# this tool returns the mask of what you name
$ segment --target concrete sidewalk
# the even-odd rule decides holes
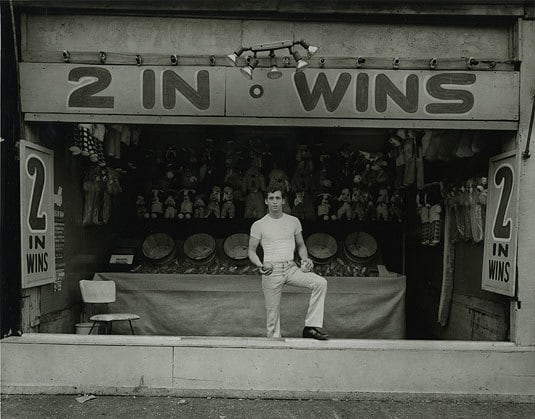
[[[349,418],[485,418],[535,418],[535,404],[519,403],[448,401],[404,401],[374,400],[360,401],[328,400],[268,400],[164,397],[118,396],[99,396],[82,404],[76,401],[76,395],[3,395],[1,399],[1,415],[2,419],[19,418],[126,418],[185,418],[189,419],[206,418],[223,419],[290,418],[317,419],[332,418],[336,419]]]

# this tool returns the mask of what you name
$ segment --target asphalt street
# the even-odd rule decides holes
[[[364,401],[330,400],[273,400],[251,399],[195,398],[126,396],[98,396],[94,399],[79,403],[76,395],[2,395],[1,400],[1,419],[18,418],[129,418],[140,418],[235,419],[302,418],[306,419],[381,418],[482,418],[490,419],[505,418],[535,418],[535,404],[521,403],[449,401],[410,401],[368,400]]]

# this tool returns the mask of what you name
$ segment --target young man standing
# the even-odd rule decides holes
[[[284,198],[281,190],[277,188],[269,188],[265,202],[268,207],[268,214],[252,224],[251,228],[248,255],[251,262],[258,267],[262,276],[262,285],[267,313],[267,337],[280,337],[280,304],[282,288],[285,284],[312,289],[307,315],[303,332],[303,337],[321,340],[328,340],[328,335],[319,330],[323,325],[324,303],[327,290],[327,280],[312,272],[313,263],[308,257],[307,249],[303,238],[301,224],[299,219],[283,212]],[[294,263],[294,253],[296,245],[301,262],[301,268]],[[263,263],[259,258],[257,249],[260,243],[264,253]]]

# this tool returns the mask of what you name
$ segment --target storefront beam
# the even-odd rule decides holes
[[[317,127],[346,128],[387,128],[442,129],[485,130],[516,131],[519,123],[515,121],[463,120],[445,120],[371,119],[358,118],[346,119],[314,118],[257,118],[223,117],[173,116],[145,115],[75,114],[40,113],[25,113],[25,120],[31,122],[54,122],[87,123],[141,124],[186,125],[274,126]]]
[[[109,0],[68,2],[53,0],[44,1],[18,0],[16,5],[27,10],[42,10],[48,13],[56,11],[61,12],[68,10],[85,10],[89,11],[104,10],[108,13],[113,12],[132,15],[152,13],[197,14],[216,14],[220,17],[225,14],[242,15],[248,15],[269,14],[278,16],[291,15],[335,15],[340,16],[381,15],[466,16],[523,16],[525,12],[524,0],[502,1],[442,1],[438,2],[430,0],[408,1],[369,2],[365,1],[340,1],[306,0],[287,2],[280,2],[275,0],[263,1],[257,0],[216,2],[208,0],[165,1],[159,0],[148,2],[132,0],[128,1],[115,1]]]
[[[430,59],[423,59],[396,57],[363,57],[315,57],[307,60],[310,68],[343,69],[374,69],[427,70],[431,69],[439,71],[448,70],[499,71],[517,71],[521,63],[517,60],[471,57],[449,58],[428,57]],[[157,54],[105,52],[105,63],[101,62],[101,51],[26,51],[23,57],[23,62],[50,63],[67,62],[73,64],[106,65],[137,65],[140,56],[142,66],[172,66],[171,59],[172,54]],[[229,63],[226,55],[187,56],[177,55],[177,66],[205,66],[234,67]],[[271,68],[270,58],[266,57],[257,57],[259,63],[258,67]],[[240,57],[237,62],[238,66],[246,66],[246,58]],[[284,67],[283,55],[276,59],[279,67]],[[289,67],[294,67],[293,61]]]

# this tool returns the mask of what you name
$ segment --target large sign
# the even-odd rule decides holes
[[[516,278],[517,230],[517,204],[519,180],[518,175],[518,163],[516,151],[512,151],[491,158],[489,168],[488,189],[482,279],[482,289],[509,296],[515,296]]]
[[[279,117],[294,118],[411,119],[504,121],[518,121],[518,104],[519,82],[518,72],[467,71],[372,70],[352,69],[310,69],[297,73],[292,69],[282,69],[283,77],[275,80],[267,78],[268,69],[255,69],[253,81],[245,79],[236,67],[157,67],[131,66],[21,63],[21,92],[23,112],[56,114],[60,120],[62,114],[99,114],[177,116]]]
[[[26,141],[20,141],[20,193],[21,215],[21,252],[22,288],[28,288],[54,282],[55,278],[54,210],[53,185],[53,151]]]

